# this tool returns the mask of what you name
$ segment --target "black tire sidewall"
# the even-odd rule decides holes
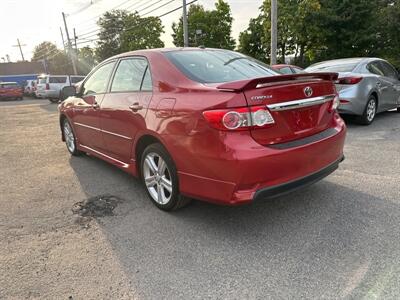
[[[141,156],[140,167],[140,176],[147,194],[150,199],[154,205],[163,210],[168,211],[174,210],[178,204],[179,200],[179,181],[176,167],[171,157],[166,149],[162,145],[158,143],[154,143],[146,147]],[[167,165],[171,177],[172,187],[172,195],[170,201],[166,204],[160,204],[155,201],[150,194],[146,186],[143,173],[143,169],[145,158],[149,153],[155,153],[159,155],[163,159]]]
[[[82,152],[78,150],[77,151],[77,146],[75,133],[72,127],[70,121],[69,123],[68,119],[64,119],[63,123],[62,132],[63,130],[64,140],[65,138],[64,127],[66,123],[68,123],[72,132],[74,140],[74,150],[75,151],[71,152],[66,143],[66,140],[65,142],[68,152],[72,155],[77,156],[81,154]]]

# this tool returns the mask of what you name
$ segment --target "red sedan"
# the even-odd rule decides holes
[[[21,87],[15,82],[0,82],[0,99],[17,99],[22,100],[23,98],[23,91]]]
[[[180,49],[157,49],[130,52],[113,57],[103,62],[90,73],[78,88],[70,87],[63,88],[63,97],[71,96],[59,105],[62,137],[70,153],[76,155],[84,152],[96,156],[141,178],[149,196],[156,206],[164,210],[170,210],[182,207],[191,197],[216,203],[233,205],[247,203],[260,199],[280,195],[317,181],[334,171],[342,160],[346,128],[336,109],[339,103],[333,81],[338,77],[336,73],[280,75],[261,62],[232,51],[213,49],[184,48]]]

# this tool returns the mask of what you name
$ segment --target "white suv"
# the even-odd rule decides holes
[[[75,75],[43,75],[38,77],[38,82],[36,92],[36,96],[39,98],[46,98],[50,100],[48,101],[54,102],[58,102],[60,98],[60,93],[63,87],[73,85],[78,82],[82,81],[86,77]]]

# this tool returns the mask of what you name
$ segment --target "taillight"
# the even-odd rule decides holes
[[[342,77],[344,78],[340,78],[335,82],[336,84],[349,85],[358,84],[363,78],[364,77]]]
[[[339,107],[340,103],[340,99],[338,95],[336,95],[333,100],[332,103],[331,109],[332,111],[337,109]]]
[[[268,110],[265,106],[255,106],[253,107],[246,107],[244,108],[230,109],[212,110],[203,112],[204,117],[209,123],[212,127],[221,130],[246,130],[250,128],[261,128],[271,124],[274,124],[275,122],[272,116]]]
[[[46,83],[46,85],[45,89],[48,90],[50,89],[50,87],[48,83]]]

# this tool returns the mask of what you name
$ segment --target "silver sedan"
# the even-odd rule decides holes
[[[391,64],[384,60],[376,58],[350,58],[327,61],[312,65],[305,70],[307,72],[335,72],[339,73],[339,77],[336,83],[336,87],[339,94],[340,100],[339,113],[344,114],[349,114],[358,116],[360,123],[367,125],[372,123],[377,113],[397,108],[400,113],[400,78],[399,74]]]

